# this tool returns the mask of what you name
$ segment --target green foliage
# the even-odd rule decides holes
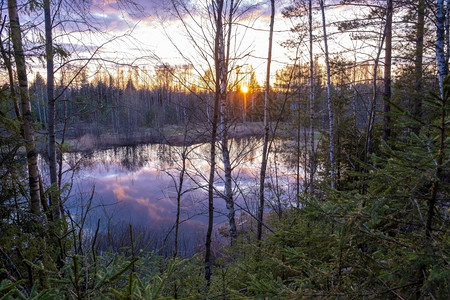
[[[407,299],[422,298],[447,299],[450,295],[450,266],[447,261],[450,253],[448,198],[450,200],[450,187],[447,178],[449,173],[449,145],[450,77],[445,80],[444,98],[433,92],[425,102],[428,113],[421,125],[420,133],[405,134],[389,144],[380,141],[366,166],[370,171],[366,174],[367,194],[361,195],[356,187],[349,185],[342,191],[322,189],[319,199],[307,198],[300,209],[291,209],[283,213],[283,217],[274,226],[274,233],[267,234],[265,241],[258,246],[250,242],[242,242],[236,246],[230,260],[221,263],[222,283],[226,282],[223,288],[218,284],[214,288],[230,297],[283,298],[288,299],[310,297],[374,298],[378,299],[395,297]],[[413,118],[406,111],[404,117]],[[403,118],[396,121],[404,122]]]
[[[6,299],[16,292],[15,288],[20,285],[25,283],[27,281],[25,280],[20,280],[13,283],[12,284],[9,280],[5,280],[0,283],[0,295],[3,295],[1,299]]]
[[[46,269],[43,263],[26,262],[30,267],[46,274],[47,287],[42,289],[42,282],[36,281],[29,292],[26,292],[26,280],[20,280],[13,283],[9,280],[3,280],[0,285],[0,293],[1,299],[8,299],[16,297],[23,299],[59,299],[64,298],[87,299],[152,299],[171,298],[177,293],[179,297],[193,297],[199,294],[195,288],[201,280],[199,276],[197,284],[189,285],[194,283],[195,273],[200,274],[198,266],[194,266],[192,261],[184,259],[163,259],[154,255],[137,257],[132,259],[116,254],[100,256],[96,262],[92,262],[91,258],[87,256],[73,255],[63,268],[57,272]],[[131,271],[134,267],[138,271]]]

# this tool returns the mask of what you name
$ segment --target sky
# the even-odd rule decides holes
[[[180,21],[179,17],[175,16],[170,0],[136,0],[132,1],[118,0],[92,0],[89,9],[92,19],[98,28],[102,29],[102,34],[95,34],[89,38],[93,48],[106,42],[99,53],[103,58],[125,64],[130,63],[140,66],[151,66],[163,63],[176,64],[185,64],[189,61],[199,65],[205,64],[205,59],[194,49],[192,41],[188,40],[187,32]],[[257,77],[261,84],[264,82],[268,45],[270,13],[270,8],[266,2],[254,4],[254,1],[242,1],[242,7],[247,7],[252,4],[252,8],[240,18],[235,28],[236,32],[233,36],[234,51],[238,56],[245,57],[236,64],[245,65],[250,65],[255,69]],[[289,36],[289,30],[292,25],[287,20],[282,18],[280,13],[283,3],[278,0],[273,47],[272,75],[278,69],[290,62],[286,50],[281,45]],[[190,5],[195,14],[194,18],[186,18],[188,26],[192,25],[193,31],[199,33],[199,29],[208,30],[207,20],[200,17],[197,12],[205,12],[205,1],[199,1],[195,3],[191,1]],[[208,42],[212,42],[212,37],[206,33],[207,40],[197,39],[201,47],[208,48]],[[85,42],[87,41],[86,32],[80,32],[74,39]],[[199,22],[203,22],[200,27],[196,26],[193,21]]]
[[[84,64],[88,58],[95,54],[94,59],[89,61],[91,80],[95,75],[98,63],[109,71],[117,72],[118,67],[126,69],[131,65],[149,70],[154,66],[163,64],[182,65],[192,64],[197,70],[197,75],[203,76],[208,68],[207,59],[211,65],[212,57],[203,57],[196,49],[195,42],[200,49],[210,49],[206,53],[212,54],[213,38],[209,18],[205,17],[206,5],[212,1],[196,0],[185,0],[193,14],[190,16],[182,12],[177,16],[171,2],[180,0],[87,0],[83,1],[63,0],[64,7],[58,11],[59,15],[55,20],[65,20],[54,25],[54,36],[56,43],[63,46],[77,65]],[[255,71],[259,83],[262,87],[265,81],[269,34],[270,10],[269,1],[260,1],[242,0],[240,12],[245,11],[233,25],[232,53],[231,57],[238,57],[234,65],[251,66]],[[300,55],[305,63],[308,58],[307,33],[303,31],[305,39],[297,54],[281,45],[289,39],[296,36],[290,31],[298,20],[292,20],[282,17],[282,11],[293,0],[275,0],[276,8],[271,75],[271,83],[275,82],[275,72],[289,64],[293,64],[293,57]],[[330,55],[345,50],[353,50],[351,60],[358,54],[358,61],[371,61],[379,43],[377,39],[365,42],[350,40],[349,35],[342,34],[334,35],[337,26],[328,26]],[[40,49],[43,53],[43,14],[37,9],[33,15],[22,8],[21,19],[26,33],[34,31],[26,29],[28,25],[40,24],[41,32],[36,31],[28,45],[30,49]],[[327,9],[327,24],[331,24],[335,21],[355,17],[362,10],[351,11],[343,5],[334,5],[332,9]],[[38,71],[45,75],[45,61],[41,53],[41,58],[36,60],[36,54],[29,55],[31,64],[30,81]],[[321,16],[316,7],[313,18],[316,23],[316,35],[320,38],[321,24]],[[314,52],[319,55],[319,60],[323,59],[321,41],[315,44]],[[66,64],[65,59],[60,59],[56,64],[56,75],[58,79],[58,66]],[[194,33],[195,41],[189,40],[188,32]],[[184,25],[191,28],[187,31],[180,19],[186,20]],[[6,8],[2,8],[2,14],[6,12]]]

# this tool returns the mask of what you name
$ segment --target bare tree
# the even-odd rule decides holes
[[[416,118],[421,119],[422,113],[422,88],[423,66],[424,40],[425,16],[425,0],[418,0],[417,11],[416,32],[415,55],[415,74],[414,72],[415,77],[414,90],[415,88],[414,104],[413,113]]]
[[[50,0],[44,0],[43,4],[44,6],[45,30],[45,39],[46,43],[45,47],[46,51],[47,73],[47,88],[48,112],[47,116],[48,132],[48,150],[49,164],[51,189],[50,194],[50,201],[49,203],[52,210],[52,217],[56,220],[60,219],[62,214],[61,207],[57,171],[56,146],[55,124],[56,118],[56,110],[54,92],[54,66],[53,43],[53,39],[52,35],[53,29]]]
[[[222,70],[224,53],[223,44],[223,24],[222,15],[224,7],[224,0],[218,0],[212,3],[213,6],[215,26],[214,53],[215,79],[215,89],[214,104],[211,136],[210,145],[211,143],[210,152],[210,172],[208,186],[208,225],[205,246],[205,278],[209,287],[211,280],[212,271],[211,267],[211,241],[213,225],[214,205],[214,183],[216,160],[216,145],[218,121],[219,109],[222,88],[220,80]]]
[[[235,222],[234,193],[233,187],[234,181],[232,175],[234,162],[231,157],[233,143],[229,138],[229,131],[232,119],[232,103],[230,93],[230,74],[234,74],[236,61],[241,58],[233,51],[241,51],[239,41],[236,45],[234,26],[238,19],[248,8],[246,7],[238,11],[239,6],[243,1],[227,0],[213,1],[207,4],[204,11],[188,7],[186,2],[173,0],[172,3],[176,16],[181,22],[194,49],[203,61],[199,64],[192,61],[188,54],[177,47],[176,42],[171,41],[183,58],[192,66],[202,82],[201,87],[205,90],[204,94],[196,92],[189,88],[188,89],[207,105],[206,115],[211,132],[210,139],[211,146],[209,159],[210,167],[209,178],[204,178],[208,183],[208,207],[209,213],[208,227],[205,245],[205,276],[209,285],[211,274],[211,237],[213,224],[214,202],[214,196],[218,195],[225,200],[229,225],[230,240],[232,245],[237,235]],[[223,179],[225,188],[223,192],[217,190],[213,185],[217,175]],[[217,168],[216,156],[218,149],[222,157],[223,168]],[[208,99],[210,95],[214,96],[214,102]],[[204,19],[210,28],[205,28]],[[212,35],[215,42],[210,41]],[[201,16],[205,11],[207,16]],[[200,39],[205,43],[199,43]]]
[[[366,132],[364,152],[364,162],[366,165],[363,172],[368,173],[367,165],[369,161],[369,156],[372,150],[373,138],[373,130],[375,123],[377,99],[378,97],[378,89],[377,85],[378,77],[378,70],[380,58],[383,47],[387,33],[387,31],[389,24],[388,15],[386,15],[383,32],[381,34],[381,39],[374,62],[372,84],[372,98],[369,109],[368,114],[368,123]],[[389,8],[392,4],[389,3],[393,0],[387,0],[386,5],[386,12],[389,12]],[[363,185],[363,193],[366,193],[367,185],[365,182]]]
[[[385,49],[384,74],[384,95],[383,93],[384,101],[384,109],[383,136],[383,140],[386,141],[388,140],[391,134],[390,113],[390,105],[389,101],[391,100],[391,78],[392,56],[392,31],[393,9],[393,5],[391,0],[387,0],[386,9]]]
[[[309,103],[310,113],[309,118],[310,142],[309,165],[310,169],[309,190],[310,194],[314,194],[314,175],[316,166],[315,165],[315,149],[314,126],[314,120],[315,116],[314,111],[315,85],[314,87],[314,68],[313,35],[312,5],[312,0],[308,0],[308,21],[309,43],[309,76],[310,76],[309,80],[310,84],[309,89]]]
[[[448,61],[447,57],[445,53],[445,26],[446,18],[444,6],[444,0],[436,0],[436,56],[438,71],[438,75],[440,91],[441,97],[444,98],[443,91],[443,85],[444,79],[448,73]]]
[[[322,23],[324,44],[327,82],[327,105],[328,109],[329,137],[329,149],[330,171],[330,175],[331,179],[330,184],[331,188],[335,189],[335,169],[334,146],[334,121],[332,100],[331,89],[331,73],[329,59],[328,42],[328,38],[326,30],[326,24],[324,4],[324,0],[320,0],[320,5],[322,17]]]
[[[258,214],[258,218],[259,220],[257,230],[257,239],[260,240],[262,239],[262,225],[264,210],[265,203],[265,199],[264,188],[265,184],[269,145],[269,107],[270,77],[270,73],[272,57],[272,46],[274,26],[275,6],[275,1],[271,0],[271,14],[269,34],[269,41],[267,62],[266,77],[265,87],[264,106],[264,140],[262,158],[260,173],[259,201]]]
[[[216,76],[216,81],[220,81],[221,89],[220,93],[221,99],[221,110],[220,114],[221,134],[221,149],[224,168],[224,177],[225,181],[224,198],[228,212],[230,243],[232,245],[237,236],[235,218],[235,214],[233,194],[232,183],[232,168],[230,156],[230,147],[228,139],[228,133],[229,123],[227,110],[228,98],[228,74],[230,55],[231,38],[234,13],[237,7],[233,0],[231,0],[228,15],[227,42],[224,42],[223,29],[222,31],[221,42],[223,49],[220,47],[220,55],[223,55],[221,71],[219,80]]]
[[[41,201],[39,185],[39,171],[37,162],[38,154],[36,148],[33,126],[33,121],[31,111],[31,107],[28,86],[27,73],[25,59],[25,55],[22,40],[22,32],[19,20],[18,11],[17,0],[8,0],[8,8],[11,31],[11,38],[14,50],[14,55],[16,64],[17,76],[19,83],[19,92],[22,114],[22,126],[27,158],[28,172],[29,177],[28,179],[30,191],[30,204],[31,212],[37,216],[41,215]]]

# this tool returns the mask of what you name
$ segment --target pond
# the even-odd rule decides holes
[[[181,254],[191,255],[203,247],[207,221],[207,178],[209,174],[209,157],[210,145],[206,143],[185,147],[162,144],[149,144],[94,151],[89,153],[81,152],[65,154],[64,159],[67,168],[77,169],[76,173],[68,172],[65,177],[73,176],[71,196],[65,205],[78,224],[85,219],[86,231],[93,233],[99,223],[99,236],[96,242],[102,250],[115,250],[130,244],[128,232],[130,223],[135,232],[141,235],[141,245],[150,244],[150,249],[163,249],[168,254],[173,244],[173,232],[177,208],[176,198],[183,150],[187,152],[186,167],[181,202],[180,236]],[[237,215],[256,214],[259,172],[262,154],[262,140],[255,138],[230,140],[233,171],[233,189]],[[274,208],[292,205],[295,200],[295,170],[290,159],[289,150],[270,155],[267,182],[267,197]],[[220,194],[223,189],[221,151],[217,151],[218,168],[214,185],[216,190],[214,209],[215,236],[217,240],[223,239],[217,230],[227,223],[225,203]],[[273,148],[289,148],[285,142],[276,141]]]

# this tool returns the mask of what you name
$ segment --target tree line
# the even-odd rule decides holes
[[[201,80],[194,80],[194,75],[190,66],[171,66],[166,64],[157,66],[151,70],[132,68],[127,69],[117,68],[113,74],[104,70],[95,70],[94,75],[89,76],[87,70],[82,71],[71,85],[67,87],[67,78],[63,78],[55,86],[56,91],[63,91],[63,101],[59,101],[56,105],[56,122],[59,127],[58,134],[60,138],[63,134],[62,126],[65,122],[70,124],[64,133],[72,138],[77,138],[87,134],[98,136],[105,134],[113,136],[124,136],[129,142],[133,142],[133,133],[147,131],[152,128],[157,135],[161,128],[168,125],[182,125],[193,115],[198,116],[198,122],[205,122],[211,113],[211,103],[212,94]],[[30,99],[33,110],[33,119],[39,123],[42,130],[47,130],[47,85],[41,74],[37,73],[30,85]],[[255,122],[261,120],[259,111],[260,103],[260,87],[256,80],[254,71],[245,73],[241,71],[241,75],[249,78],[249,89],[247,97],[249,101],[249,106],[246,113],[249,119]],[[233,120],[242,122],[243,100],[244,96],[241,90],[242,83],[237,85],[230,94],[230,102]]]

